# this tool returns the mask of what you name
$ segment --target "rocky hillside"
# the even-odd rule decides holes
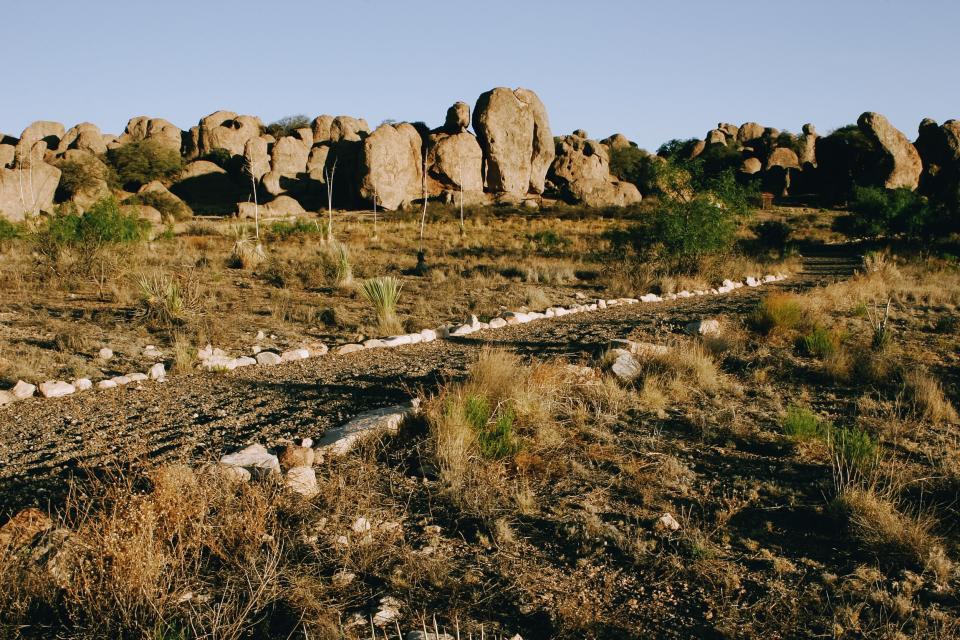
[[[311,121],[290,119],[285,127],[266,127],[259,117],[217,110],[186,132],[164,119],[141,116],[131,119],[122,135],[107,134],[91,123],[81,123],[67,130],[60,122],[33,122],[18,138],[0,134],[0,215],[14,222],[67,201],[83,209],[107,193],[125,190],[124,198],[146,207],[144,193],[155,192],[181,199],[198,213],[251,214],[254,189],[268,214],[285,215],[331,206],[342,208],[379,207],[392,211],[428,197],[473,204],[500,203],[538,207],[544,194],[595,206],[636,204],[642,197],[634,185],[619,181],[610,174],[608,148],[578,133],[555,141],[544,104],[531,90],[496,88],[479,96],[473,110],[463,101],[450,106],[442,127],[431,130],[423,123],[384,123],[373,130],[362,117],[320,115]],[[165,153],[180,157],[167,158],[178,169],[161,182],[125,183],[111,177],[111,166],[152,165]],[[157,217],[156,211],[143,211],[145,217]]]

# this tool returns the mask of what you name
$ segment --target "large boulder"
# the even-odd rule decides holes
[[[59,145],[65,133],[65,128],[63,124],[51,121],[36,121],[31,124],[22,132],[17,146],[28,150],[33,147],[36,142],[42,141],[46,143],[48,149],[56,149]]]
[[[482,166],[483,162],[482,151],[475,137],[467,131],[454,134],[435,133],[430,136],[427,159],[429,188],[430,195],[436,195],[444,190],[483,192]]]
[[[931,119],[924,119],[920,124],[918,137],[915,145],[921,157],[923,168],[920,184],[921,191],[926,195],[937,197],[950,196],[956,197],[960,186],[960,120],[948,120],[941,126]]]
[[[106,153],[107,147],[100,129],[95,125],[91,123],[81,123],[68,130],[61,139],[57,148],[57,155],[64,155],[68,150],[78,150],[88,152],[95,155],[102,155]]]
[[[818,137],[814,124],[808,123],[803,125],[802,134],[799,141],[801,150],[799,155],[799,159],[801,166],[810,165],[816,167],[816,145]]]
[[[67,177],[83,174],[88,178],[87,184],[71,185],[73,191],[68,194],[62,193],[64,189],[58,189],[57,198],[75,203],[80,209],[85,209],[99,200],[111,194],[108,179],[110,172],[106,165],[95,155],[91,152],[79,149],[67,149],[61,156],[57,163],[58,168],[65,172]],[[71,181],[64,179],[60,187],[66,186]]]
[[[600,141],[611,150],[618,150],[630,148],[631,146],[635,146],[626,136],[621,133],[616,133]]]
[[[444,133],[455,134],[466,132],[470,124],[470,107],[464,102],[458,101],[448,109],[443,128]]]
[[[183,146],[183,132],[175,125],[164,119],[145,116],[139,116],[129,120],[124,133],[116,139],[118,144],[148,140],[154,140],[164,147],[180,152]]]
[[[625,206],[641,201],[641,196],[638,189],[633,184],[620,181],[610,174],[608,150],[605,145],[580,135],[573,134],[559,139],[556,144],[556,154],[548,175],[550,184],[565,200],[593,207],[612,206]]]
[[[16,149],[15,145],[9,144],[0,144],[0,168],[12,167],[16,157]]]
[[[272,195],[279,195],[291,188],[301,174],[306,172],[307,163],[312,145],[312,130],[306,129],[292,136],[284,136],[273,145],[271,152],[270,170],[262,179],[264,188]]]
[[[748,122],[741,125],[738,129],[736,136],[736,141],[742,145],[760,138],[763,136],[765,130],[763,126],[755,122]]]
[[[223,149],[234,155],[242,155],[247,141],[260,136],[264,128],[261,120],[253,116],[239,116],[235,113],[227,111],[218,111],[201,119],[199,127],[197,145],[199,156],[204,156],[216,149]]]
[[[383,124],[363,140],[359,167],[360,175],[360,197],[368,201],[376,201],[378,205],[388,210],[395,210],[409,204],[415,199],[423,197],[422,144],[419,132],[409,123]]]
[[[244,159],[248,172],[252,175],[255,180],[259,180],[270,171],[271,165],[271,161],[268,142],[266,138],[262,136],[256,138],[252,138],[246,142],[244,150]]]
[[[554,144],[545,107],[533,91],[520,88],[515,90],[499,87],[485,93],[479,97],[474,110],[473,123],[485,160],[485,184],[488,191],[522,196],[530,192],[543,194],[546,175],[555,156]]]
[[[329,133],[329,141],[333,142],[348,141],[358,141],[365,137],[369,134],[370,130],[366,120],[342,115],[332,119],[330,124]]]
[[[766,164],[766,169],[769,170],[774,167],[778,167],[786,169],[800,169],[800,164],[798,156],[792,149],[786,147],[777,147],[772,150],[767,159]]]
[[[249,188],[237,183],[223,168],[211,162],[200,160],[186,164],[177,181],[171,186],[170,191],[189,205],[197,214],[232,214],[235,210],[237,202],[247,199]]]
[[[43,156],[46,149],[46,142],[38,141],[32,152],[26,154],[16,162],[13,168],[0,168],[0,216],[14,222],[21,221],[29,215],[34,215],[42,211],[49,211],[53,209],[54,197],[60,180],[61,170],[43,161]]]
[[[923,168],[920,156],[913,144],[882,115],[874,112],[865,112],[859,118],[857,124],[861,131],[876,144],[883,155],[883,165],[886,175],[883,186],[892,189],[904,187],[913,190],[917,189]]]

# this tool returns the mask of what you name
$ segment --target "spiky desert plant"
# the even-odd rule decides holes
[[[202,298],[193,283],[188,280],[181,280],[162,271],[155,271],[139,274],[136,278],[140,300],[140,313],[149,322],[169,327],[185,324],[190,318],[199,314],[202,307]]]
[[[232,228],[232,234],[234,238],[234,244],[231,253],[231,266],[247,269],[257,267],[266,257],[266,252],[261,242],[255,236],[251,236],[249,228],[243,225],[238,225]]]
[[[360,286],[360,293],[374,307],[380,329],[387,333],[398,333],[402,328],[396,316],[396,307],[403,285],[401,280],[392,276],[385,276],[370,279],[363,281]]]

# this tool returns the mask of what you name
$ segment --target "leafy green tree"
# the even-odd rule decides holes
[[[141,186],[154,180],[172,180],[182,169],[183,163],[179,152],[152,140],[144,140],[130,143],[108,151],[107,159],[116,172],[120,184],[127,190],[136,190]]]
[[[298,129],[311,126],[311,121],[306,115],[300,114],[283,117],[267,126],[265,132],[278,139],[285,136],[290,136]]]

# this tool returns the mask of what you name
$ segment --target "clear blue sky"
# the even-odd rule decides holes
[[[921,118],[960,118],[959,38],[960,3],[955,0],[814,0],[801,3],[772,0],[553,1],[495,0],[452,2],[409,0],[293,0],[213,2],[208,0],[3,0],[0,10],[6,64],[0,106],[0,131],[16,135],[32,120],[53,119],[69,125],[90,120],[107,132],[120,133],[132,115],[164,117],[185,129],[217,108],[258,115],[268,122],[288,114],[347,114],[365,117],[374,126],[386,118],[441,124],[447,106],[461,98],[472,105],[480,93],[497,85],[534,89],[547,105],[554,134],[584,128],[597,139],[619,130],[651,150],[670,137],[701,137],[719,121],[739,123],[750,120],[795,131],[810,120],[823,132],[853,121],[865,109],[884,113],[912,139]]]

